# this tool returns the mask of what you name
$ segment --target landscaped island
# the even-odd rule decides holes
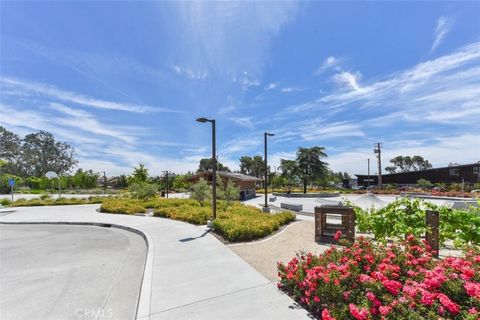
[[[269,235],[275,232],[282,226],[296,219],[295,215],[289,212],[281,212],[274,214],[267,214],[254,207],[243,205],[238,202],[230,202],[219,199],[217,210],[217,217],[213,222],[213,231],[228,241],[233,242],[255,240]],[[162,217],[179,220],[198,225],[205,225],[211,217],[211,208],[209,204],[200,202],[192,199],[173,199],[155,198],[148,200],[141,200],[129,198],[113,198],[104,200],[100,209],[103,212],[124,214],[145,213],[148,209],[152,209],[154,216]]]

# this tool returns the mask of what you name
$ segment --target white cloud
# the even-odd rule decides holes
[[[358,82],[362,75],[358,72],[354,73],[348,72],[341,72],[339,73],[338,73],[333,76],[333,80],[338,84],[342,86],[347,85],[351,89],[357,91],[360,89]]]
[[[231,105],[224,107],[220,108],[218,112],[216,113],[219,115],[223,115],[233,112],[235,109],[236,111],[236,107],[232,105]]]
[[[148,106],[144,105],[129,104],[125,103],[98,99],[70,91],[62,90],[50,85],[40,83],[28,82],[6,77],[1,77],[0,82],[7,90],[12,88],[12,91],[5,91],[8,93],[35,94],[46,96],[64,101],[98,109],[117,110],[138,113],[161,112],[179,112],[172,109]]]
[[[312,123],[303,127],[300,131],[300,135],[304,140],[309,141],[320,141],[334,138],[345,137],[365,137],[365,133],[361,129],[360,125],[343,122],[329,123],[325,123],[314,121]]]
[[[315,74],[319,75],[328,70],[332,68],[336,69],[338,72],[340,69],[339,67],[340,61],[341,60],[333,56],[330,56],[325,59],[320,67],[316,70]]]
[[[282,87],[281,92],[288,93],[295,91],[297,91],[299,90],[295,87],[285,87],[287,88],[283,88]]]
[[[189,79],[196,80],[205,79],[208,77],[208,73],[206,71],[198,72],[193,71],[192,69],[176,65],[173,65],[173,70],[179,75],[187,77]]]
[[[254,127],[251,117],[229,117],[228,119],[232,121],[236,124],[243,127],[251,129],[255,128]]]
[[[182,40],[172,43],[174,54],[171,61],[194,70],[205,70],[214,75],[223,75],[229,77],[240,76],[246,71],[254,77],[258,76],[262,70],[268,58],[267,54],[271,41],[296,15],[299,4],[294,2],[252,2],[197,1],[193,2],[175,2],[172,6],[173,10],[172,15],[178,18],[176,24],[168,20],[168,29],[174,29],[176,34],[181,35]]]
[[[447,33],[453,28],[455,21],[452,17],[448,17],[442,16],[438,18],[434,34],[434,40],[431,48],[431,52],[435,51],[436,48],[441,45]]]
[[[233,82],[237,83],[241,86],[242,90],[246,91],[247,90],[251,87],[256,87],[261,85],[260,81],[259,80],[251,79],[247,76],[245,75],[243,76],[238,78],[234,76],[232,79]]]
[[[104,122],[99,122],[94,115],[85,111],[78,109],[74,109],[58,103],[50,103],[51,108],[69,116],[56,117],[50,120],[53,123],[79,129],[91,133],[110,137],[115,139],[119,139],[126,142],[131,143],[135,142],[136,139],[131,135],[125,134],[129,131],[109,125]]]
[[[278,86],[277,85],[276,83],[270,83],[269,85],[264,87],[265,92],[266,91],[269,91],[274,89]]]

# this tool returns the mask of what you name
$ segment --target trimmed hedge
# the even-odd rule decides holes
[[[13,207],[38,206],[45,206],[68,205],[73,205],[96,204],[101,203],[107,198],[100,197],[78,198],[63,198],[63,197],[55,199],[49,198],[45,198],[41,199],[39,198],[33,199],[28,200],[21,198],[13,202],[7,201],[2,201],[2,205]]]
[[[101,212],[109,213],[126,214],[145,213],[146,209],[143,205],[141,201],[133,199],[125,198],[110,198],[104,200],[100,208]]]
[[[160,207],[154,210],[154,216],[158,216],[187,222],[192,224],[201,225],[206,225],[207,221],[211,216],[211,208],[209,207],[191,206],[187,204],[176,206],[168,206]]]
[[[295,215],[288,212],[283,212],[276,214],[269,214],[263,213],[260,209],[250,206],[243,205],[237,202],[229,205],[224,201],[218,201],[217,219],[213,222],[213,230],[227,240],[233,242],[254,240],[267,236],[278,230],[283,225],[295,220]],[[147,201],[143,201],[127,198],[118,198],[105,201],[101,207],[101,212],[128,214],[144,213],[148,207],[154,209],[153,216],[168,218],[186,222],[197,225],[205,225],[211,217],[211,208],[209,205],[201,206],[198,201],[191,199],[171,199],[157,198]]]
[[[232,242],[247,241],[253,240],[267,236],[278,230],[283,225],[295,220],[295,215],[289,212],[282,212],[275,214],[267,214],[254,207],[237,204],[225,211],[220,213],[218,217],[213,223],[213,227],[215,231],[227,240]]]

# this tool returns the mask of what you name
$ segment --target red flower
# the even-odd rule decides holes
[[[349,310],[351,314],[355,319],[360,320],[364,320],[368,319],[368,315],[369,315],[368,311],[364,308],[363,308],[359,310],[357,306],[353,304],[349,304]]]
[[[322,314],[322,320],[336,320],[335,318],[330,315],[328,309],[324,308],[326,309],[323,309]]]
[[[456,314],[460,311],[460,307],[455,303],[449,299],[446,295],[442,294],[439,294],[438,297],[439,300],[442,305],[451,313],[455,315]]]
[[[342,233],[340,230],[336,232],[334,236],[334,238],[337,242],[339,240],[342,235]]]
[[[384,316],[387,316],[392,310],[393,309],[389,306],[380,306],[379,309],[380,313]]]
[[[399,290],[403,287],[401,283],[397,281],[393,280],[383,280],[382,283],[387,290],[388,291],[393,295],[398,295]]]

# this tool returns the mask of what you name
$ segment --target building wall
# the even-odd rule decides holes
[[[465,183],[475,183],[480,182],[480,163],[475,164],[441,168],[418,171],[382,175],[382,184],[416,184],[419,179],[426,179],[433,183],[461,183],[463,178]],[[358,179],[358,186],[367,186],[367,175],[357,175]],[[372,180],[369,185],[378,185],[378,176],[374,175],[369,176]]]

